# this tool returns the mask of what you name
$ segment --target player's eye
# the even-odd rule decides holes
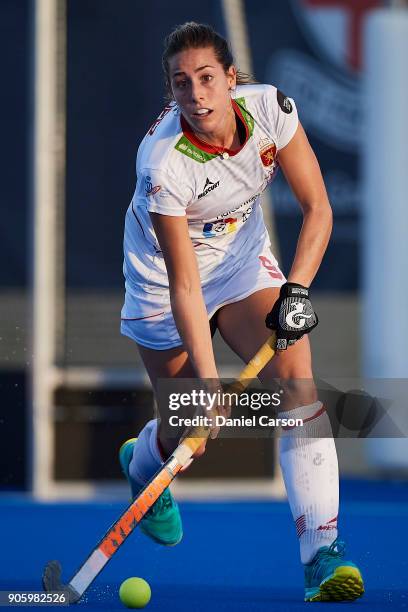
[[[204,74],[203,76],[202,74],[201,80],[203,80],[205,82],[209,82],[213,80],[213,75],[209,74]]]
[[[176,80],[175,83],[175,87],[181,89],[185,88],[187,84],[186,80]]]

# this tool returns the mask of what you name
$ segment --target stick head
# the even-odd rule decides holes
[[[56,560],[51,561],[45,566],[42,577],[42,583],[45,592],[65,592],[70,604],[78,602],[81,596],[71,585],[66,585],[61,582],[62,569],[61,564]]]

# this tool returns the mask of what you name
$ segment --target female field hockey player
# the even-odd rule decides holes
[[[174,30],[166,39],[163,61],[166,88],[171,100],[145,135],[137,154],[137,186],[126,216],[124,246],[125,301],[122,312],[121,332],[136,342],[154,390],[159,379],[179,377],[219,380],[212,347],[212,334],[217,327],[224,340],[244,362],[248,362],[275,329],[278,352],[260,374],[260,381],[312,379],[311,351],[307,334],[318,324],[309,296],[309,287],[318,270],[331,234],[332,214],[319,166],[298,118],[295,103],[271,85],[256,84],[236,70],[227,42],[208,25],[187,23]],[[291,384],[279,416],[303,419],[302,435],[284,432],[280,441],[280,463],[300,545],[300,553],[305,575],[305,600],[310,601],[355,599],[363,593],[363,582],[357,566],[344,558],[344,544],[336,537],[339,498],[337,456],[328,418],[312,384],[293,395]],[[286,280],[272,252],[259,201],[260,194],[272,180],[280,166],[302,209],[303,220],[294,260]],[[155,420],[149,421],[136,439],[127,441],[120,450],[120,462],[135,496],[177,446],[178,440],[168,438]],[[178,507],[168,488],[141,522],[142,530],[157,542],[174,546],[182,539],[182,525]],[[196,456],[204,452],[204,444]]]

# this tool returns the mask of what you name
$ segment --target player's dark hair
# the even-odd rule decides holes
[[[232,66],[234,62],[231,50],[227,41],[210,26],[205,24],[199,24],[195,22],[187,22],[176,27],[166,38],[164,42],[164,50],[162,58],[162,65],[164,73],[166,92],[167,99],[173,100],[169,71],[169,59],[176,54],[182,51],[192,48],[196,49],[200,48],[213,47],[218,62],[222,65],[225,72]],[[252,75],[237,70],[237,85],[253,83],[257,82]]]

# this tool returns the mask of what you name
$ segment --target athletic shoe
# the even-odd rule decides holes
[[[364,592],[364,586],[362,577],[358,568],[353,562],[344,560],[345,546],[344,542],[337,539],[329,546],[321,547],[317,552],[313,560],[308,564],[304,564],[305,580],[305,601],[337,601],[354,600],[361,596]]]
[[[165,490],[140,522],[140,530],[156,542],[168,546],[173,546],[177,544],[181,541],[183,535],[181,518],[178,506],[171,493],[168,487]],[[130,478],[129,471],[129,465],[133,455],[134,446],[138,438],[133,438],[126,441],[121,447],[119,451],[119,458],[122,470],[131,488],[132,495],[132,499],[135,499],[143,486],[136,483]]]

